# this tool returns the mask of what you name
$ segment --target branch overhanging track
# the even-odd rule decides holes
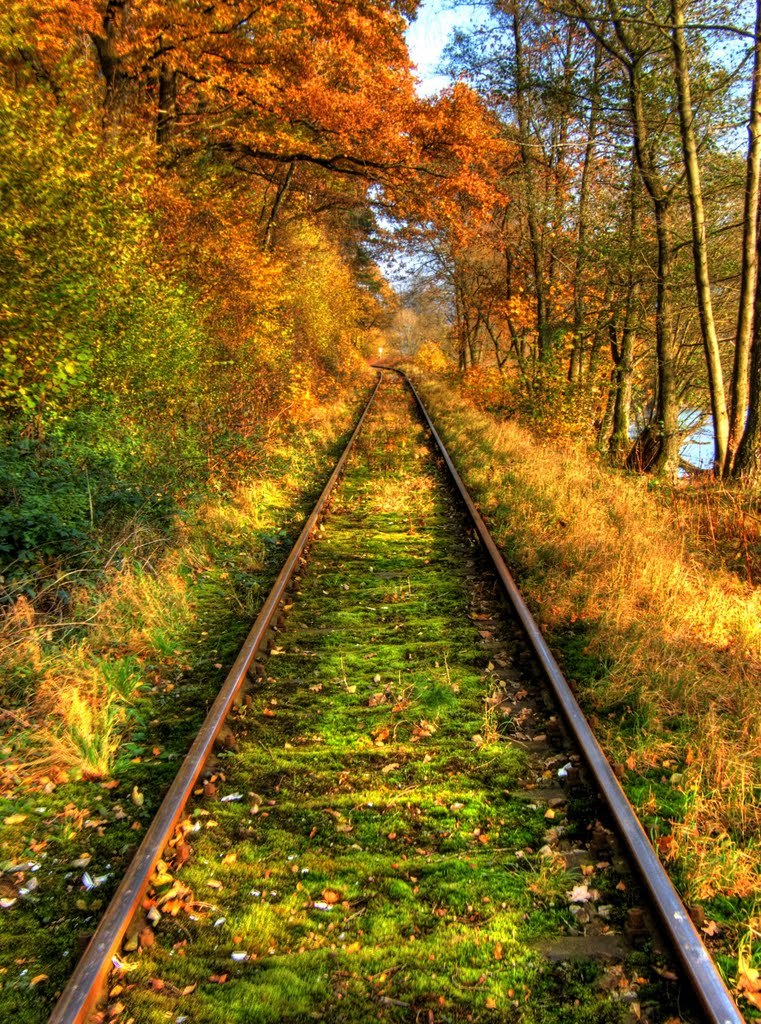
[[[431,437],[490,564],[523,631],[533,655],[551,689],[565,721],[608,808],[618,834],[642,880],[683,971],[707,1019],[718,1024],[738,1024],[743,1020],[622,790],[504,563],[413,385],[401,374],[410,388]],[[181,818],[218,735],[266,638],[291,580],[303,562],[304,554],[322,513],[355,444],[383,378],[382,374],[345,450],[281,572],[185,761],[51,1018],[52,1024],[73,1024],[86,1019],[100,995],[114,957],[133,916],[148,887],[151,874]]]

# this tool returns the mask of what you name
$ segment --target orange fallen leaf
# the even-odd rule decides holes
[[[43,981],[47,980],[49,976],[43,973],[34,977],[30,982],[30,986],[33,987],[42,982]]]

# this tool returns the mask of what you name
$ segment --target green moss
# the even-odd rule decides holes
[[[131,963],[125,1012],[141,1022],[185,1015],[195,1022],[328,1020],[338,1022],[434,1020],[439,1021],[618,1021],[621,1007],[595,986],[588,968],[559,978],[536,949],[536,943],[566,929],[569,875],[559,871],[550,878],[535,855],[547,835],[544,810],[514,793],[531,772],[527,755],[508,741],[473,742],[484,727],[484,697],[491,691],[484,642],[472,618],[473,558],[406,393],[391,381],[384,386],[338,492],[264,672],[239,716],[240,749],[222,759],[221,792],[241,794],[242,800],[199,804],[193,859],[180,873],[199,903],[193,918],[163,919],[154,945]],[[146,987],[154,977],[165,982],[160,997]]]

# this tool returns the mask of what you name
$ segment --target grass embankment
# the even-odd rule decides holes
[[[610,470],[577,447],[562,449],[534,440],[524,428],[474,409],[451,387],[428,380],[420,388],[443,437],[588,713],[672,876],[690,905],[701,905],[696,918],[709,936],[720,930],[725,971],[760,1005],[752,964],[761,967],[761,920],[757,901],[761,886],[761,700],[761,591],[721,565],[719,544],[704,553],[705,537],[686,503],[645,479]],[[739,558],[744,568],[758,553]]]
[[[567,894],[586,877],[607,904],[629,898],[629,885],[590,856],[585,874],[539,848],[571,829],[562,810],[549,813],[524,790],[568,755],[540,756],[538,771],[525,751],[499,734],[512,726],[489,699],[500,682],[475,596],[481,584],[461,522],[441,481],[408,393],[395,379],[383,386],[269,657],[237,721],[238,751],[224,755],[189,814],[169,864],[158,870],[146,926],[137,924],[142,950],[112,980],[108,1017],[157,1024],[168,1019],[200,1022],[417,1021],[615,1022],[633,1020],[633,1001],[655,1002],[653,1020],[668,1016],[668,999],[641,976],[654,977],[652,958],[639,955],[636,966],[608,968],[588,960],[551,965],[537,947],[576,927]]]
[[[69,614],[62,619],[48,589],[40,587],[35,603],[20,597],[0,621],[0,688],[2,695],[0,750],[0,1019],[43,1022],[72,968],[216,692],[280,566],[326,478],[326,471],[343,445],[365,395],[353,403],[317,408],[310,420],[272,440],[255,479],[224,497],[208,498],[176,519],[169,534],[135,528],[103,569],[64,574],[48,585],[54,590],[66,587],[71,596]]]

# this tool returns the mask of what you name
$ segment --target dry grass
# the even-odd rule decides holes
[[[698,538],[705,551],[712,554],[717,563],[730,569],[750,584],[761,585],[761,496],[758,492],[726,487],[713,481],[709,477],[699,476],[694,480],[666,492],[665,497],[680,527],[691,537]]]
[[[600,714],[599,726],[611,757],[630,765],[630,777],[664,765],[684,797],[685,812],[672,826],[669,856],[680,864],[690,898],[748,897],[761,886],[761,823],[759,759],[761,755],[761,591],[700,553],[700,535],[687,527],[683,503],[665,503],[647,480],[611,471],[576,449],[559,451],[537,442],[521,427],[477,411],[446,387],[429,382],[422,390],[463,475],[486,514],[538,617],[558,637],[572,630],[586,639],[581,655],[606,666],[601,679],[584,678],[584,665],[568,663],[569,674],[578,673],[587,707],[618,708],[613,718]]]
[[[126,661],[107,662],[95,657],[88,647],[83,644],[69,651],[65,662],[45,670],[34,700],[33,713],[35,723],[34,744],[38,751],[37,765],[47,773],[60,769],[71,771],[85,778],[103,778],[108,776],[120,745],[129,707],[141,683],[136,664]]]

